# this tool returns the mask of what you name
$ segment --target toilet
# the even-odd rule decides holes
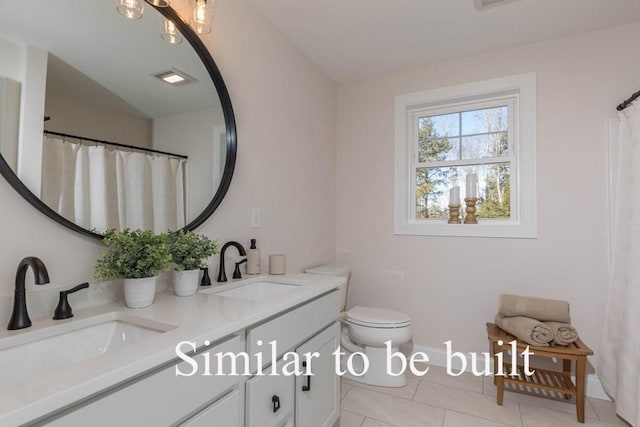
[[[330,264],[307,269],[304,273],[345,277],[347,283],[339,288],[341,298],[342,324],[341,351],[345,353],[341,360],[341,372],[348,371],[343,375],[346,379],[371,385],[391,387],[404,387],[407,383],[406,372],[401,372],[402,362],[400,357],[391,358],[390,372],[398,375],[392,375],[387,372],[387,348],[385,342],[391,341],[391,354],[398,352],[401,344],[408,342],[412,339],[411,320],[409,316],[403,313],[386,309],[356,306],[345,312],[348,285],[351,271],[349,266]],[[360,374],[364,371],[364,358],[353,354],[357,352],[365,354],[369,363],[369,367],[363,375],[354,375],[347,370],[347,361],[351,359],[352,372]]]

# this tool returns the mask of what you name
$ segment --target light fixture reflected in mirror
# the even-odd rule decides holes
[[[166,7],[170,6],[170,1],[168,0],[146,0],[147,2],[148,3],[154,6],[159,7]]]
[[[179,44],[183,41],[182,37],[174,23],[168,19],[164,19],[163,27],[163,31],[161,35],[163,40],[170,44]]]
[[[212,13],[213,5],[214,0],[210,0],[208,5],[207,0],[196,0],[196,4],[193,10],[191,19],[190,20],[190,26],[199,34],[206,34],[211,32]]]
[[[122,15],[130,19],[138,19],[142,18],[144,10],[144,0],[118,0],[117,11]]]

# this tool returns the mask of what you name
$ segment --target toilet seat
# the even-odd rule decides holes
[[[412,320],[406,314],[391,310],[376,308],[356,306],[349,310],[345,314],[345,321],[352,324],[362,326],[376,328],[400,328],[410,326]]]

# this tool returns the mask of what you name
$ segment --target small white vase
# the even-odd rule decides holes
[[[124,279],[124,299],[127,307],[136,309],[150,306],[154,301],[156,289],[156,276],[152,277],[135,279]]]
[[[194,295],[198,289],[198,285],[200,270],[195,268],[194,270],[174,271],[173,274],[173,286],[174,294],[181,297]]]

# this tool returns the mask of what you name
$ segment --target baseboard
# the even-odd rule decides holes
[[[433,366],[443,367],[447,367],[447,356],[446,349],[414,344],[408,354],[420,352],[427,354],[429,358],[429,364]],[[604,390],[596,374],[588,374],[586,381],[586,395],[593,398],[605,400],[611,400]],[[488,353],[476,353],[476,365],[481,368],[485,366],[485,359]],[[458,357],[452,358],[451,365],[452,371],[459,372],[462,368],[462,363]],[[469,354],[466,354],[466,372],[471,372],[471,358]],[[493,360],[488,361],[493,371]]]

